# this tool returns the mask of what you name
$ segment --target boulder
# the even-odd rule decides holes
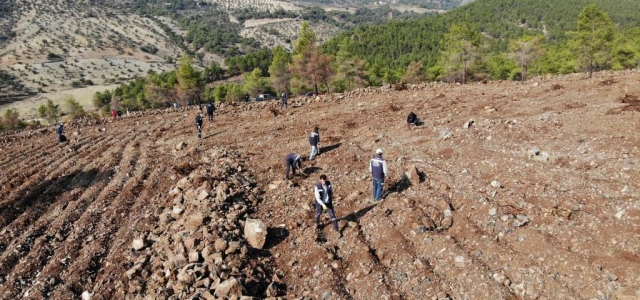
[[[233,296],[239,297],[242,296],[243,287],[239,281],[235,277],[231,277],[218,285],[218,286],[215,290],[215,296],[223,298],[230,298]]]
[[[415,164],[411,164],[405,172],[404,174],[407,179],[411,184],[412,185],[418,185],[420,182],[419,173]]]
[[[178,151],[185,149],[187,147],[187,143],[185,142],[181,142],[177,144],[175,148]]]
[[[266,241],[267,232],[267,228],[261,220],[255,219],[247,219],[245,223],[244,230],[244,235],[248,242],[251,246],[258,249],[262,249]]]

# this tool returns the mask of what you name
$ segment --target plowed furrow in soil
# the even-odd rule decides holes
[[[72,188],[70,185],[75,177],[82,178],[86,175],[80,171],[88,162],[82,160],[93,152],[103,153],[104,149],[97,147],[91,152],[79,154],[78,156],[68,157],[62,161],[53,172],[46,174],[39,174],[29,179],[23,184],[25,188],[3,203],[0,207],[0,226],[6,226],[10,222],[15,225],[8,227],[27,226],[40,217],[54,201],[57,195]],[[86,183],[86,180],[79,183]],[[29,188],[30,185],[36,188]]]
[[[146,162],[140,161],[133,176],[129,178],[117,196],[112,199],[104,199],[109,204],[105,209],[95,230],[99,233],[93,241],[81,245],[73,262],[61,273],[67,286],[60,285],[53,289],[51,294],[53,298],[78,296],[85,290],[92,291],[94,283],[99,271],[103,273],[103,261],[114,261],[107,258],[109,252],[118,246],[113,244],[118,232],[126,232],[132,235],[136,229],[133,224],[126,222],[142,217],[132,212],[131,208],[138,200],[143,201],[147,200],[139,197],[151,168]],[[126,248],[129,244],[131,239],[127,237]],[[108,299],[113,298],[107,295],[101,295]]]
[[[69,234],[71,238],[65,241],[65,247],[56,253],[50,263],[44,267],[41,273],[43,278],[50,278],[39,285],[34,285],[31,290],[34,293],[40,294],[46,297],[50,297],[50,293],[59,285],[69,282],[68,277],[65,273],[69,268],[72,263],[79,259],[81,251],[87,247],[91,247],[95,245],[95,241],[106,234],[102,229],[104,226],[104,213],[114,209],[112,206],[115,205],[112,200],[125,183],[121,178],[118,180],[112,180],[91,203],[91,204],[79,218],[74,221],[73,231]],[[123,159],[120,165],[123,169],[130,163],[130,159]],[[65,260],[64,264],[56,263],[61,260]],[[67,287],[67,291],[74,286],[72,284],[71,287]]]
[[[9,277],[7,285],[4,289],[0,289],[0,294],[13,297],[17,292],[26,290],[33,283],[34,274],[40,274],[43,267],[53,261],[54,265],[58,266],[72,257],[66,253],[61,255],[61,252],[72,251],[76,246],[68,241],[69,236],[72,241],[83,241],[86,235],[92,232],[90,226],[76,226],[76,221],[80,220],[88,206],[93,204],[97,194],[109,183],[112,172],[109,167],[117,162],[124,147],[113,147],[103,153],[107,157],[112,157],[112,161],[95,162],[88,165],[85,170],[96,173],[92,181],[85,185],[81,184],[77,191],[78,196],[66,202],[61,207],[52,209],[53,212],[43,216],[36,223],[50,222],[46,233],[37,240],[41,247],[36,247],[25,257],[20,259],[24,262],[20,264],[22,270],[12,273],[13,277],[19,278],[20,285],[10,285],[12,281]],[[41,249],[54,249],[62,246],[63,251],[54,252],[46,251],[41,253]],[[98,172],[97,169],[105,169],[105,172]],[[36,295],[35,291],[30,291],[31,295]],[[44,284],[41,280],[35,284]]]
[[[0,162],[0,166],[9,166],[16,162],[24,160],[26,158],[31,158],[44,152],[44,150],[54,146],[55,144],[55,140],[49,143],[45,142],[41,140],[31,141],[30,143],[29,150],[25,151],[24,147],[18,147],[10,148],[7,152],[5,157]]]
[[[51,178],[50,174],[55,174],[63,169],[61,167],[63,163],[70,162],[74,166],[79,159],[83,158],[87,151],[91,151],[95,153],[102,153],[101,149],[104,145],[101,143],[107,138],[102,138],[94,143],[87,142],[88,148],[84,150],[76,157],[68,152],[67,148],[57,147],[54,152],[45,154],[49,159],[34,164],[34,160],[26,160],[19,164],[13,169],[6,171],[14,175],[7,178],[7,181],[1,182],[2,186],[8,187],[11,191],[5,191],[3,188],[3,194],[7,195],[24,192],[24,190],[34,185],[34,182],[39,182],[47,178]]]

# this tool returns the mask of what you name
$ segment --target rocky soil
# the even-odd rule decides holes
[[[249,299],[253,298],[312,299],[637,299],[640,295],[640,171],[640,72],[597,73],[592,80],[580,75],[535,79],[523,84],[512,82],[460,85],[437,83],[362,89],[341,95],[292,99],[289,110],[279,111],[275,102],[221,107],[213,123],[205,121],[203,141],[197,141],[193,121],[197,108],[150,111],[117,120],[78,120],[65,125],[70,142],[57,146],[52,127],[0,133],[0,299]],[[341,233],[335,232],[326,213],[319,228],[313,227],[313,185],[321,174],[327,174],[335,189],[335,207]],[[303,162],[305,175],[283,181],[283,157],[292,151],[308,156],[307,136],[315,125],[320,126],[321,146],[317,160]],[[390,170],[383,202],[371,205],[371,181],[367,166],[374,149],[383,148]],[[423,120],[423,125],[409,129],[403,120],[411,110]]]

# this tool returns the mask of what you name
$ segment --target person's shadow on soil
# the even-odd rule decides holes
[[[225,132],[226,131],[222,131],[215,133],[205,136],[204,139],[208,139],[212,137],[214,137],[221,134]]]
[[[319,150],[320,154],[324,153],[329,152],[340,147],[342,144],[343,143],[338,143],[333,145],[322,147]]]
[[[347,222],[351,221],[354,222],[359,223],[361,218],[374,208],[377,205],[370,205],[368,206],[363,208],[357,211],[347,215],[341,218],[338,218],[338,221],[343,220],[347,221]],[[341,228],[340,229],[340,233],[343,233],[344,231],[348,226],[348,224],[347,224]]]
[[[403,175],[401,179],[391,186],[389,188],[386,193],[385,193],[383,198],[387,196],[388,194],[393,193],[401,193],[406,190],[411,186],[411,183],[408,178],[404,175]]]
[[[303,173],[308,176],[317,172],[323,169],[320,167],[308,167],[303,170]]]

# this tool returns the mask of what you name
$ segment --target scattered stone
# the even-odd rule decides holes
[[[144,239],[140,238],[137,238],[132,241],[132,248],[137,251],[138,251],[144,248],[145,244]]]
[[[175,149],[178,151],[185,149],[187,147],[187,143],[185,142],[181,142],[177,145],[176,145]]]
[[[461,256],[456,256],[454,260],[454,262],[455,266],[461,268],[465,266],[465,257]]]
[[[327,291],[323,293],[322,296],[322,300],[327,300],[331,298],[332,294],[330,291]]]
[[[497,209],[495,208],[490,208],[489,210],[489,214],[490,216],[494,216],[497,215]]]
[[[243,288],[239,281],[235,277],[231,277],[223,282],[219,284],[219,285],[215,290],[215,296],[225,298],[230,298],[234,296],[238,297],[242,296]]]
[[[491,186],[495,188],[500,188],[502,187],[501,183],[495,180],[491,182]]]
[[[195,231],[196,230],[202,226],[204,221],[204,218],[202,214],[198,212],[198,213],[193,214],[185,223],[185,228],[191,231]]]
[[[262,249],[266,241],[267,232],[267,228],[261,220],[255,219],[246,219],[244,229],[244,235],[248,242],[251,246],[258,249]]]
[[[623,216],[625,212],[625,210],[623,209],[619,211],[614,215],[617,219],[622,219]]]
[[[452,137],[452,133],[451,130],[447,129],[443,129],[440,133],[440,137],[441,139],[446,140]]]
[[[419,172],[415,164],[411,164],[408,168],[404,173],[404,175],[409,182],[413,185],[417,185],[420,183]]]
[[[527,216],[522,214],[518,214],[515,219],[513,223],[513,226],[516,227],[520,227],[526,225],[530,221],[528,217]]]
[[[90,292],[86,291],[84,291],[81,295],[82,300],[90,300],[92,295],[91,294]]]
[[[221,238],[220,238],[215,241],[214,246],[215,250],[219,252],[224,252],[228,247],[228,242],[225,240]]]

